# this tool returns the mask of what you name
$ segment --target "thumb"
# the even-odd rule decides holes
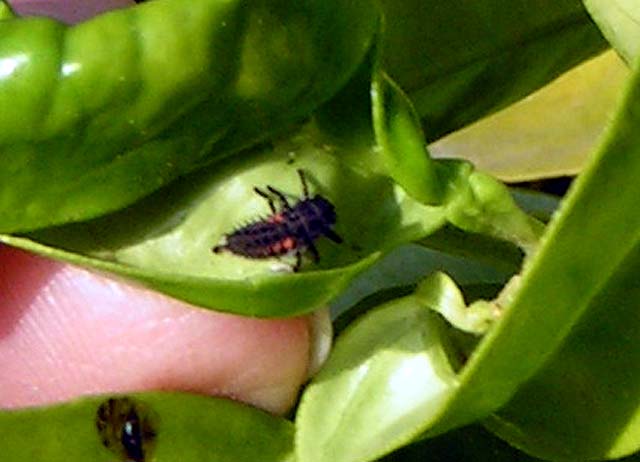
[[[0,408],[11,408],[51,403],[87,394],[152,390],[185,391],[231,397],[277,413],[285,412],[293,403],[307,372],[309,353],[308,318],[277,320],[252,319],[203,310],[152,292],[117,282],[72,266],[47,260],[4,246],[0,246],[0,392]]]

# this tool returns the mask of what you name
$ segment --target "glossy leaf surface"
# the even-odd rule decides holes
[[[640,53],[640,6],[633,0],[583,0],[586,7],[600,28],[603,34],[620,55],[629,63],[633,63]]]
[[[492,174],[503,181],[518,182],[578,174],[587,163],[590,155],[614,113],[629,72],[627,67],[614,51],[608,51],[567,72],[550,84],[520,101],[494,114],[449,135],[431,144],[429,149],[435,158],[464,158],[472,162],[479,170]]]
[[[148,418],[155,435],[147,459],[157,462],[182,461],[186,462],[256,460],[268,462],[283,462],[292,461],[293,426],[287,421],[232,401],[184,394],[158,393],[126,395],[137,405],[141,418]],[[88,398],[56,406],[0,413],[0,424],[2,431],[0,447],[3,462],[84,462],[88,461],[111,462],[118,460],[117,451],[109,449],[103,444],[96,423],[98,409],[110,396]]]
[[[426,436],[433,436],[488,416],[506,404],[490,425],[503,437],[532,454],[549,460],[598,460],[626,455],[640,447],[640,434],[637,413],[637,358],[632,347],[637,341],[637,300],[634,280],[639,266],[640,218],[633,211],[639,194],[634,179],[640,176],[637,134],[640,94],[640,73],[636,71],[614,121],[590,167],[578,181],[553,221],[541,247],[530,255],[521,278],[514,279],[501,295],[502,317],[478,346],[435,406],[404,427],[404,439],[397,434],[394,425],[389,424],[390,431],[377,433],[376,448],[382,452],[401,445],[424,430]],[[332,444],[347,446],[346,441],[333,443],[335,435],[361,431],[362,436],[349,436],[357,441],[367,438],[368,425],[387,423],[382,416],[387,412],[392,423],[411,416],[420,403],[398,416],[393,405],[383,406],[393,395],[382,386],[357,389],[358,373],[367,378],[368,363],[376,357],[376,346],[368,345],[370,356],[358,354],[357,348],[341,353],[344,357],[363,358],[354,365],[345,366],[346,360],[328,364],[326,373],[310,386],[300,409],[300,425],[313,427],[315,421],[322,418],[330,422],[346,422],[344,429],[330,431]],[[320,428],[299,435],[298,451],[311,461],[312,448],[322,453],[309,436],[323,434]],[[417,293],[415,299],[448,300],[459,306],[460,297],[437,295],[448,290],[444,285],[434,285],[424,294]],[[344,460],[371,460],[372,456],[363,447],[355,452],[327,450],[326,461],[346,453]],[[373,344],[384,348],[386,336],[380,332]],[[328,403],[329,396],[340,410],[333,418]],[[444,339],[431,336],[442,349],[447,343]],[[386,365],[389,376],[384,384],[391,382],[393,367]],[[430,386],[419,387],[425,394]],[[356,330],[344,333],[345,338]]]
[[[156,289],[198,305],[219,310],[259,316],[282,316],[309,311],[339,294],[351,279],[379,257],[380,253],[429,233],[441,226],[447,217],[444,207],[429,207],[412,200],[388,179],[380,175],[355,172],[341,164],[329,147],[316,146],[309,134],[301,133],[296,139],[288,140],[220,167],[216,165],[148,198],[130,209],[94,221],[47,230],[31,236],[32,240],[9,236],[1,238],[4,242],[57,258],[109,271],[135,279]],[[291,273],[292,257],[258,260],[228,253],[214,254],[211,249],[243,223],[264,218],[270,213],[266,200],[254,192],[252,188],[270,185],[282,191],[295,203],[303,193],[296,169],[305,170],[312,194],[321,194],[335,205],[338,217],[335,229],[346,242],[339,245],[322,238],[317,244],[321,257],[319,265],[306,260],[300,273]],[[45,247],[34,240],[51,245]]]
[[[639,324],[637,312],[640,295],[636,287],[637,272],[640,267],[640,216],[634,212],[640,192],[637,179],[640,175],[640,144],[637,127],[640,122],[640,72],[637,67],[626,91],[624,104],[620,109],[590,168],[578,179],[558,219],[554,222],[540,256],[533,262],[514,303],[513,312],[538,305],[540,324],[536,337],[547,341],[546,364],[517,394],[492,425],[500,434],[532,453],[561,460],[589,459],[593,460],[623,456],[640,449],[640,417],[637,405],[640,394],[639,358],[636,347]],[[570,421],[571,432],[565,431]],[[527,357],[535,356],[531,350]]]
[[[310,311],[336,297],[354,277],[386,252],[401,244],[424,238],[449,221],[462,229],[504,239],[527,249],[535,246],[542,226],[519,209],[504,186],[465,163],[450,161],[435,164],[419,141],[421,135],[409,102],[393,84],[385,83],[371,99],[375,129],[365,125],[345,138],[330,137],[318,125],[310,124],[284,138],[240,158],[214,165],[159,192],[124,211],[95,220],[34,233],[28,239],[12,236],[0,236],[3,242],[57,258],[126,276],[170,295],[204,307],[255,316],[286,316]],[[263,220],[271,213],[266,200],[253,190],[273,186],[290,198],[294,207],[303,193],[297,170],[304,171],[309,180],[312,195],[319,194],[335,205],[337,216],[335,231],[347,241],[342,246],[322,240],[318,242],[321,258],[318,265],[305,264],[302,272],[292,274],[293,260],[255,259],[233,254],[213,254],[212,249],[245,223]],[[409,196],[402,185],[424,200],[440,202],[430,207]],[[413,142],[402,141],[408,136]]]
[[[393,448],[408,442],[430,417],[436,414],[449,395],[455,391],[457,383],[444,339],[444,325],[434,312],[416,302],[415,298],[411,296],[384,305],[368,313],[341,335],[327,364],[306,389],[296,419],[296,448],[299,461],[336,462],[373,460]]]
[[[583,60],[605,49],[607,45],[578,0],[511,0],[506,8],[502,0],[449,0],[445,3],[437,0],[382,0],[382,7],[385,17],[384,67],[392,78],[406,91],[415,104],[418,114],[422,117],[427,140],[433,141],[516,101],[542,86]]]
[[[265,139],[302,118],[335,93],[347,81],[367,52],[378,23],[377,10],[366,1],[298,1],[295,8],[287,1],[260,1],[256,2],[197,0],[185,4],[182,0],[152,1],[104,14],[70,27],[46,18],[16,18],[0,21],[0,106],[4,108],[0,116],[0,232],[18,232],[91,218],[123,207],[196,168]]]

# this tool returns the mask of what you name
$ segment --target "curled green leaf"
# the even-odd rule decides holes
[[[396,87],[386,82],[384,90],[388,97],[372,97],[379,116],[390,122],[359,126],[350,136],[330,137],[322,126],[312,122],[282,138],[233,160],[217,163],[158,192],[123,211],[90,221],[35,232],[26,237],[0,236],[3,242],[53,257],[126,276],[167,294],[204,307],[253,316],[286,316],[308,312],[335,298],[351,280],[385,253],[399,245],[423,239],[443,226],[447,220],[466,231],[485,233],[514,243],[528,250],[535,246],[540,226],[518,208],[505,187],[489,177],[474,171],[469,164],[452,161],[432,161],[422,145],[420,127],[414,123],[410,105]],[[216,253],[211,251],[245,224],[263,220],[272,212],[263,194],[255,194],[270,187],[282,192],[294,205],[304,195],[298,171],[303,171],[308,181],[311,195],[319,195],[333,205],[337,214],[335,231],[345,241],[341,244],[318,238],[319,262],[303,261],[301,272],[292,272],[299,264],[285,257],[280,260],[248,258],[237,252]],[[290,244],[300,237],[287,235],[277,242],[259,243],[264,246]],[[423,200],[431,202],[439,195],[439,191],[448,191],[439,205],[424,205]],[[370,143],[351,142],[356,138]]]
[[[437,204],[441,202],[443,194],[441,181],[437,176],[436,164],[427,151],[423,134],[416,114],[410,102],[399,87],[383,72],[376,72],[373,78],[371,92],[373,119],[373,124],[377,144],[381,152],[387,174],[399,184],[413,197],[426,204]]]
[[[365,172],[385,175],[391,178],[414,199],[425,204],[446,207],[447,218],[450,223],[467,232],[482,234],[512,243],[529,253],[534,251],[544,230],[543,224],[524,213],[517,205],[506,187],[491,176],[476,170],[469,162],[451,159],[433,160],[425,146],[424,136],[411,103],[399,87],[373,61],[367,66],[363,66],[352,82],[330,102],[329,108],[320,112],[321,136],[327,136],[328,142],[349,147],[340,151],[340,158],[355,169]],[[352,123],[348,132],[341,126],[345,118]],[[366,94],[361,88],[370,85],[370,93]],[[374,60],[379,56],[372,52],[370,58]]]
[[[452,176],[448,206],[448,218],[451,223],[463,230],[470,232],[484,234],[513,243],[529,254],[535,251],[545,228],[543,224],[520,209],[507,188],[500,182],[489,175],[475,170],[468,164],[461,162],[444,163],[450,170]],[[454,179],[457,174],[458,178]]]
[[[444,208],[426,206],[412,199],[398,186],[382,175],[357,172],[340,163],[340,146],[317,145],[313,130],[308,127],[290,138],[221,165],[217,164],[156,193],[124,211],[91,221],[44,230],[25,237],[1,236],[3,242],[56,258],[126,276],[157,290],[204,307],[254,316],[286,316],[312,311],[337,296],[356,275],[398,244],[415,240],[442,226],[445,220]],[[319,194],[335,206],[337,217],[335,231],[345,240],[341,245],[321,238],[316,243],[320,256],[319,263],[304,257],[301,271],[293,274],[294,257],[256,259],[230,253],[215,253],[211,250],[244,223],[263,219],[270,214],[268,202],[253,189],[274,186],[294,203],[303,195],[297,170],[305,171],[311,195]]]
[[[294,7],[289,2],[264,0],[256,2],[201,0],[169,0],[148,2],[129,8],[110,12],[71,27],[46,18],[6,18],[0,22],[0,106],[6,109],[0,115],[0,232],[17,232],[88,219],[126,206],[196,168],[265,139],[305,117],[346,83],[368,50],[378,22],[377,11],[367,0],[354,2],[305,0]]]
[[[463,295],[452,279],[443,273],[439,272],[431,275],[419,284],[415,293],[416,300],[423,305],[434,310],[445,318],[451,324],[462,331],[480,335],[486,333],[491,326],[499,317],[499,311],[491,302],[479,301],[469,306],[465,303]]]
[[[298,460],[324,462],[361,462],[373,460],[389,451],[410,441],[435,416],[457,386],[457,379],[451,363],[451,351],[444,334],[444,325],[436,314],[410,296],[386,304],[368,313],[347,329],[337,340],[333,352],[326,365],[305,390],[296,419],[296,448]]]

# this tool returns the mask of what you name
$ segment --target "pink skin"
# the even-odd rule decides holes
[[[8,2],[17,13],[23,15],[43,15],[53,17],[71,23],[80,21],[105,11],[130,6],[136,3],[132,0],[27,0],[9,0]]]
[[[161,295],[106,278],[72,266],[51,261],[0,245],[0,408],[13,408],[53,403],[88,394],[153,390],[177,390],[232,397],[276,413],[285,412],[293,403],[300,386],[306,377],[310,347],[307,319],[259,320],[221,314],[196,308]],[[11,5],[20,13],[40,11],[68,21],[78,21],[103,9],[134,3],[126,0],[76,0],[72,1],[34,0],[12,0]]]
[[[87,394],[149,390],[177,390],[232,397],[277,413],[286,411],[292,404],[300,385],[305,378],[309,350],[308,327],[305,319],[269,320],[250,319],[198,309],[155,293],[106,278],[72,266],[51,261],[3,245],[0,249],[0,387],[0,407],[12,408],[56,402]]]

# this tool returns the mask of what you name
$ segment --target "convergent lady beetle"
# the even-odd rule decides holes
[[[268,217],[253,222],[240,228],[225,236],[225,242],[212,248],[213,253],[225,251],[249,258],[260,259],[294,254],[296,259],[295,264],[292,268],[294,272],[298,271],[301,265],[301,258],[304,251],[309,250],[317,264],[320,257],[314,241],[324,236],[336,243],[342,243],[342,238],[331,229],[336,221],[336,213],[333,204],[325,198],[319,195],[309,196],[308,187],[303,171],[297,170],[302,186],[303,198],[291,206],[284,194],[271,186],[267,186],[265,191],[255,187],[255,193],[267,200],[271,213]],[[277,210],[274,202],[276,198],[280,203],[280,210]]]

